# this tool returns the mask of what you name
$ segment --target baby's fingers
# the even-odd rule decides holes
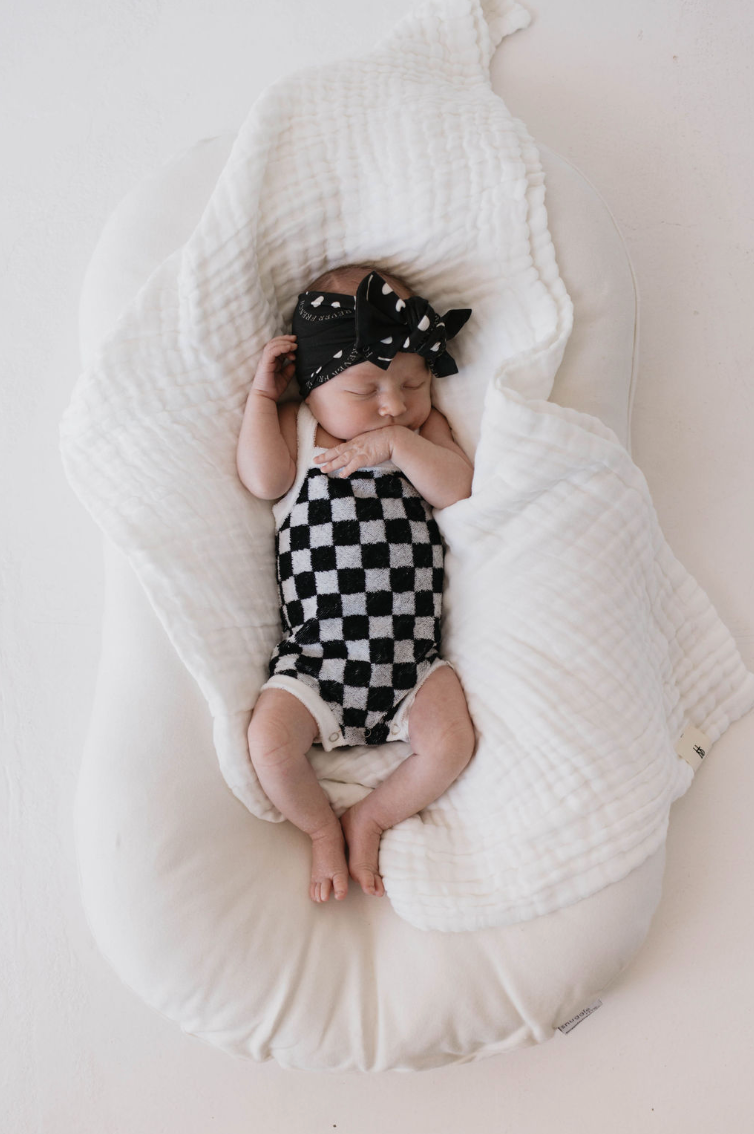
[[[274,357],[294,351],[297,347],[297,343],[294,339],[283,336],[270,340],[265,346],[265,351],[270,355]]]
[[[352,450],[346,450],[329,459],[325,459],[320,463],[320,468],[327,472],[333,472],[341,468],[340,476],[345,476],[359,468],[366,462],[363,456],[356,453]],[[321,455],[326,458],[327,453]]]
[[[348,462],[350,458],[350,454],[342,453],[328,460],[323,461],[320,467],[325,468],[329,471],[339,468],[343,465]]]
[[[346,476],[357,470],[367,463],[365,457],[357,453],[345,454],[343,461],[339,460],[335,463],[334,468],[341,468],[339,476]]]
[[[345,451],[340,445],[332,448],[326,449],[323,453],[315,455],[314,460],[322,465],[329,463],[341,456],[345,456]]]

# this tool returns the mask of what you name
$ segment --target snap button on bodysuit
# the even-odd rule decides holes
[[[330,742],[335,742],[338,738],[338,733],[332,733],[329,737]]]

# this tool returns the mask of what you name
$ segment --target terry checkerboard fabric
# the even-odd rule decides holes
[[[276,536],[278,589],[284,637],[272,653],[268,675],[286,674],[312,687],[334,711],[347,745],[380,744],[389,739],[389,723],[402,699],[421,682],[438,655],[441,643],[440,621],[444,573],[442,539],[429,504],[391,460],[340,478],[340,469],[328,474],[309,460],[293,504],[278,525]],[[313,417],[303,401],[298,416]],[[311,456],[323,449],[312,447]]]

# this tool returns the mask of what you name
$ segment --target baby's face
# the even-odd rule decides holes
[[[426,421],[431,410],[431,372],[425,359],[416,353],[398,351],[386,371],[367,361],[349,367],[313,390],[305,399],[318,423],[333,436],[348,441],[357,434],[395,424],[415,430]]]

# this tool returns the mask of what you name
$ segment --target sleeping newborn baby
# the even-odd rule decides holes
[[[249,392],[236,454],[239,477],[253,495],[274,501],[278,588],[283,637],[273,652],[248,730],[249,754],[263,790],[281,813],[312,839],[310,898],[318,902],[346,896],[349,873],[368,895],[384,895],[378,856],[382,832],[425,808],[445,791],[471,759],[476,736],[455,668],[439,655],[444,546],[431,507],[442,508],[470,495],[473,465],[453,439],[447,420],[431,403],[431,381],[458,372],[444,345],[470,317],[470,309],[450,310],[442,318],[401,280],[365,266],[351,265],[325,273],[298,297],[290,334],[277,336],[265,345]],[[306,756],[311,746],[376,745],[392,740],[408,740],[413,750],[370,794],[337,817]],[[295,372],[303,399],[277,405]]]

